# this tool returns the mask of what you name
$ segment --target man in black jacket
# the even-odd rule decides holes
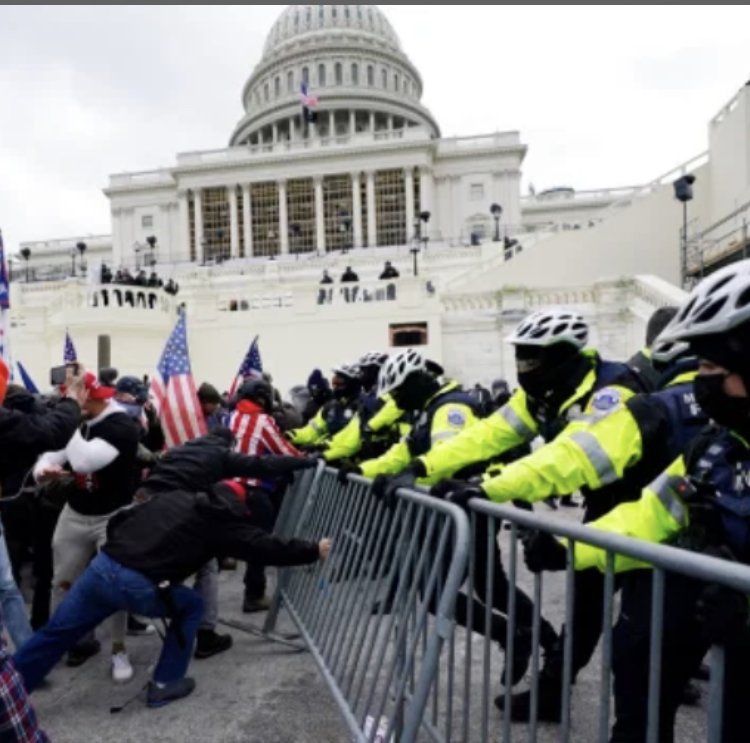
[[[245,561],[260,560],[266,564],[284,567],[312,563],[327,556],[331,545],[327,539],[318,544],[297,540],[285,542],[252,526],[246,506],[224,481],[246,477],[275,477],[315,466],[312,461],[297,458],[247,457],[232,452],[233,435],[226,429],[217,429],[210,435],[169,451],[152,471],[141,492],[143,503],[119,512],[109,523],[107,543],[72,589],[47,626],[37,633],[14,659],[28,691],[33,692],[70,646],[118,610],[149,617],[166,617],[172,620],[147,698],[149,707],[161,707],[191,694],[196,683],[185,676],[203,609],[199,595],[181,584],[219,554]]]

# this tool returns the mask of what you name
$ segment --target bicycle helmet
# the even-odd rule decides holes
[[[372,366],[375,367],[383,367],[388,360],[388,354],[380,352],[371,352],[362,357],[362,358],[358,363],[359,368]]]
[[[342,364],[333,368],[332,371],[335,376],[339,376],[351,380],[359,380],[359,369],[357,365]]]
[[[425,360],[420,353],[412,349],[408,349],[392,357],[391,357],[381,370],[378,389],[378,396],[381,396],[392,391],[401,386],[408,377],[415,372],[426,371],[427,367]]]
[[[700,283],[693,291],[680,309],[677,315],[661,335],[660,340],[679,341],[686,341],[700,337],[726,333],[750,321],[750,260],[745,260],[730,265],[716,272]]]
[[[687,342],[663,340],[660,336],[653,344],[651,352],[651,358],[652,364],[667,366],[684,356],[690,355],[690,347]]]
[[[534,314],[527,318],[506,341],[508,344],[543,347],[547,347],[561,343],[568,343],[581,350],[585,348],[589,339],[589,326],[582,316],[576,313],[560,309],[548,309]]]

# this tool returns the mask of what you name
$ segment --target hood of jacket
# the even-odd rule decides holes
[[[196,508],[202,517],[215,521],[235,521],[248,518],[248,511],[246,506],[228,486],[222,483],[218,483],[205,492],[196,495]]]

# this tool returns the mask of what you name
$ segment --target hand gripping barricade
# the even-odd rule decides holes
[[[282,606],[289,613],[341,710],[353,739],[359,743],[412,743],[426,735],[436,740],[443,739],[433,726],[441,719],[453,720],[454,677],[441,684],[443,648],[447,644],[453,659],[453,606],[465,577],[469,551],[469,522],[462,509],[414,491],[402,491],[391,509],[372,496],[370,482],[353,476],[347,486],[339,484],[336,471],[321,466],[312,477],[301,477],[285,501],[276,531],[281,536],[318,540],[327,536],[334,541],[330,559],[312,568],[282,570],[265,630],[274,632]]]

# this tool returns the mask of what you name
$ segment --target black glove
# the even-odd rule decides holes
[[[463,490],[468,484],[466,481],[453,479],[446,479],[434,485],[430,491],[430,495],[436,498],[443,500],[447,498],[451,493]],[[474,484],[472,487],[476,487]]]
[[[526,566],[533,573],[538,574],[546,571],[555,572],[564,571],[567,567],[567,548],[548,532],[530,531],[522,539]]]
[[[454,481],[458,487],[447,493],[445,497],[446,501],[460,507],[463,511],[468,511],[470,501],[476,499],[485,500],[489,500],[486,494],[478,484]]]
[[[426,475],[424,465],[418,461],[408,467],[399,474],[394,476],[379,475],[375,480],[372,489],[373,495],[384,503],[388,508],[392,508],[397,502],[397,492],[401,489],[415,489],[417,479]]]
[[[309,459],[289,456],[267,456],[259,459],[258,462],[259,475],[273,477],[282,475],[291,474],[296,472],[315,468],[317,465],[315,461]]]
[[[741,592],[716,584],[712,584],[704,588],[696,608],[696,616],[701,626],[702,634],[713,645],[728,645],[740,640],[747,634],[749,617],[748,604],[748,597]]]
[[[363,474],[362,470],[359,466],[348,464],[344,464],[339,467],[337,479],[339,483],[344,486],[348,484],[350,475],[362,476]]]

